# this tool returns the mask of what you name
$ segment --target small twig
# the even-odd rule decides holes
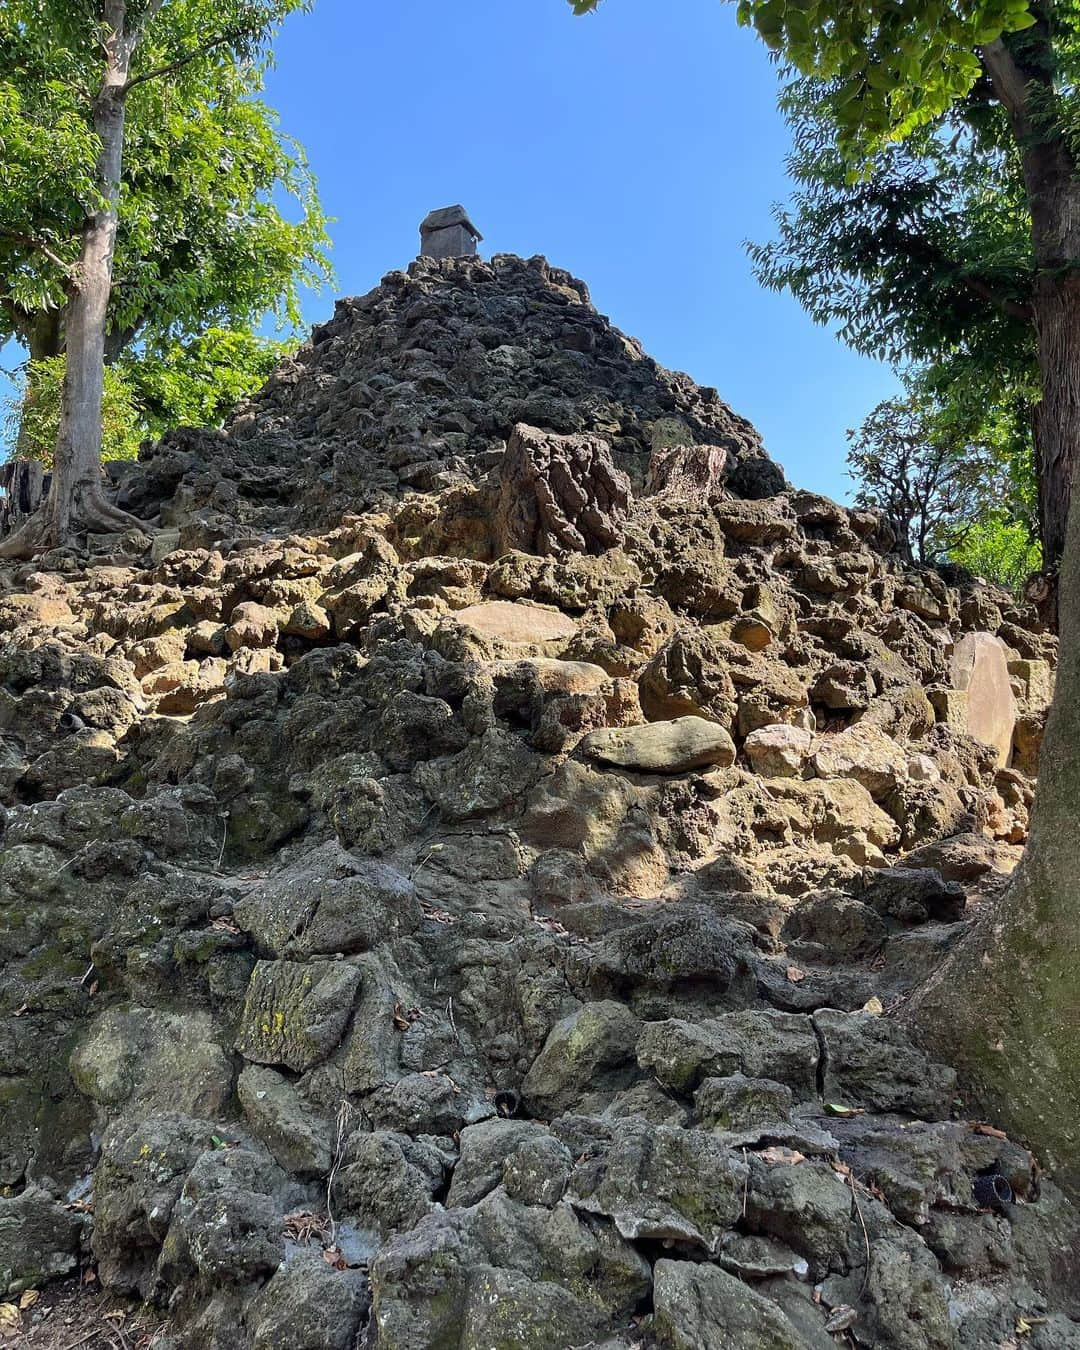
[[[217,864],[217,870],[220,870],[222,866],[228,837],[228,828],[230,813],[226,810],[222,816],[224,823],[224,828],[222,841]]]
[[[453,998],[451,994],[448,1000],[447,1007],[448,1018],[454,1034],[455,1040],[460,1041],[453,1010]]]
[[[744,1182],[742,1202],[742,1218],[745,1219],[747,1215],[748,1205],[748,1196],[750,1171],[747,1156],[747,1150],[745,1146],[742,1149],[743,1160],[746,1171],[744,1178]]]
[[[863,1233],[866,1253],[866,1262],[859,1294],[860,1299],[865,1292],[870,1278],[871,1246],[868,1232],[859,1201],[854,1174],[849,1172],[848,1178],[856,1210]]]
[[[59,876],[69,867],[75,862],[90,848],[100,840],[94,839],[85,844],[78,850],[63,864],[52,875],[53,880]]]
[[[336,1129],[335,1150],[331,1168],[328,1174],[326,1191],[327,1201],[327,1214],[330,1226],[330,1245],[336,1245],[336,1221],[333,1210],[332,1192],[335,1179],[342,1163],[346,1129],[352,1119],[353,1108],[347,1099],[343,1098],[337,1114]]]

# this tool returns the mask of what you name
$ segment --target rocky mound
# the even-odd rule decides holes
[[[920,1055],[891,1015],[1004,884],[1022,846],[1055,645],[1029,612],[994,590],[900,567],[873,517],[788,488],[751,429],[708,393],[657,368],[588,308],[583,286],[537,261],[420,263],[338,314],[224,433],[170,436],[124,484],[129,502],[162,511],[156,537],[111,539],[10,572],[0,603],[0,960],[0,1287],[10,1294],[93,1261],[103,1286],[168,1310],[168,1345],[196,1350],[479,1350],[491,1347],[953,1347],[1080,1346],[1080,1218],[1024,1147],[964,1113],[951,1070]]]
[[[766,455],[756,430],[723,403],[716,392],[663,369],[592,307],[586,284],[538,259],[502,255],[490,261],[418,259],[406,272],[392,272],[368,296],[339,300],[332,320],[316,329],[296,358],[284,361],[258,397],[240,409],[224,434],[180,430],[162,440],[124,489],[120,500],[145,515],[170,499],[163,521],[236,529],[234,524],[323,526],[342,511],[364,509],[417,489],[427,491],[474,481],[502,458],[510,428],[520,421],[562,433],[593,433],[604,437],[619,468],[643,482],[655,439],[664,434],[663,419],[676,418],[700,444],[716,444],[727,452],[729,485],[739,496],[760,497],[783,490],[783,475]]]

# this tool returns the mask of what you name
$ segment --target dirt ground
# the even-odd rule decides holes
[[[90,1278],[72,1279],[51,1285],[35,1297],[33,1291],[0,1306],[0,1347],[4,1350],[149,1350],[158,1340],[162,1328],[161,1319],[141,1306],[102,1293],[90,1271]]]

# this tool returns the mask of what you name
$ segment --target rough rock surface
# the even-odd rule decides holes
[[[875,517],[789,488],[752,429],[708,390],[662,370],[591,308],[583,285],[537,259],[422,261],[337,312],[220,434],[179,430],[118,475],[123,503],[163,522],[156,533],[97,538],[0,574],[0,1299],[93,1262],[105,1289],[154,1302],[167,1319],[166,1350],[724,1347],[815,1350],[838,1344],[917,1350],[1080,1345],[1080,1219],[1026,1149],[963,1114],[949,1066],[927,1063],[889,1016],[1002,888],[1023,843],[1056,646],[1025,608],[985,585],[951,586],[884,553]],[[1017,707],[1013,759],[974,738],[950,653],[994,641]]]

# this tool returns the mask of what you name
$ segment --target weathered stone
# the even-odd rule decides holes
[[[557,611],[536,606],[502,601],[491,601],[457,610],[453,620],[489,644],[494,655],[515,659],[527,656],[557,656],[577,631],[577,624]]]
[[[579,1011],[560,1021],[552,1030],[541,1053],[531,1067],[522,1085],[523,1100],[531,1115],[549,1119],[579,1104],[582,1097],[626,1085],[637,1071],[634,1053],[641,1027],[639,1020],[623,1005],[609,1001],[585,1004]]]
[[[721,648],[700,631],[681,630],[662,646],[642,672],[639,679],[641,704],[646,716],[657,721],[689,715],[703,717],[727,727],[732,724],[737,708],[735,687]]]
[[[861,722],[840,733],[823,737],[816,743],[812,759],[815,773],[822,779],[848,778],[861,783],[875,800],[880,800],[907,778],[907,759],[900,745],[876,728]]]
[[[802,1099],[812,1098],[817,1093],[818,1041],[809,1017],[769,1010],[736,1012],[695,1024],[676,1019],[645,1025],[637,1049],[638,1062],[667,1086],[684,1093],[692,1092],[707,1078],[726,1077],[737,1074],[785,1083]]]
[[[300,1176],[318,1178],[328,1174],[332,1161],[332,1132],[329,1124],[302,1100],[288,1080],[274,1070],[249,1064],[240,1074],[237,1084],[237,1094],[252,1133],[263,1142],[283,1168]]]
[[[900,1111],[932,1120],[945,1119],[951,1110],[956,1083],[955,1073],[949,1068],[931,1062],[910,1041],[898,1025],[866,1014],[823,1010],[814,1014],[813,1022],[823,1040],[825,1073],[824,1094],[826,1102],[885,1111]]]
[[[360,972],[351,965],[317,961],[304,964],[286,961],[258,961],[253,972],[241,1016],[236,1048],[249,1062],[284,1066],[300,1073],[325,1059],[336,1048],[345,1029],[360,982]]]
[[[789,1119],[794,1099],[791,1089],[787,1086],[769,1079],[751,1078],[739,1073],[731,1076],[705,1078],[694,1094],[695,1114],[704,1127],[723,1133],[751,1132],[768,1126],[776,1127]]]
[[[19,1295],[23,1291],[69,1273],[78,1267],[82,1223],[79,1216],[36,1186],[29,1186],[16,1196],[0,1198],[0,1297]]]
[[[650,459],[647,496],[657,497],[684,505],[705,505],[724,496],[723,484],[727,463],[727,452],[723,447],[700,445],[674,445],[658,448],[654,432],[653,454]]]
[[[542,555],[565,550],[596,554],[617,544],[621,538],[621,526],[632,504],[631,480],[614,465],[609,446],[598,437],[556,435],[520,423],[514,427],[500,470],[500,485],[494,525],[497,554],[517,549]]]
[[[252,1350],[279,1350],[287,1345],[292,1350],[352,1350],[370,1302],[367,1275],[361,1270],[335,1270],[319,1252],[301,1251],[277,1270],[250,1306],[245,1319],[251,1329]]]
[[[676,774],[716,765],[727,766],[734,762],[735,748],[731,737],[723,727],[699,717],[687,716],[668,722],[656,722],[637,727],[604,729],[589,733],[579,745],[580,754],[601,763],[644,773]]]
[[[745,741],[744,748],[755,772],[768,777],[800,777],[811,753],[812,736],[810,732],[802,728],[781,723],[767,726],[752,731]]]
[[[653,1296],[657,1344],[664,1350],[771,1350],[805,1350],[805,1343],[777,1305],[748,1287],[742,1281],[715,1266],[694,1264],[683,1261],[659,1260],[654,1269],[655,1282]]]
[[[99,1015],[72,1054],[70,1064],[71,1075],[78,1089],[102,1105],[113,1106],[135,1101],[142,1110],[171,1109],[193,1115],[213,1117],[222,1112],[231,1095],[234,1075],[231,1061],[222,1046],[212,1017],[205,1013],[167,1013],[155,1009],[114,1007]]]
[[[974,738],[995,748],[998,765],[1007,765],[1011,753],[1016,714],[1015,700],[1012,692],[1004,644],[991,633],[971,633],[961,638],[954,649],[950,665],[952,684],[955,689],[966,693],[966,728]]]
[[[580,1162],[571,1176],[567,1196],[576,1209],[610,1218],[621,1235],[628,1240],[684,1243],[715,1257],[725,1230],[736,1222],[741,1209],[746,1164],[710,1133],[667,1126],[654,1127],[637,1117],[617,1123],[611,1142],[600,1156]]]

